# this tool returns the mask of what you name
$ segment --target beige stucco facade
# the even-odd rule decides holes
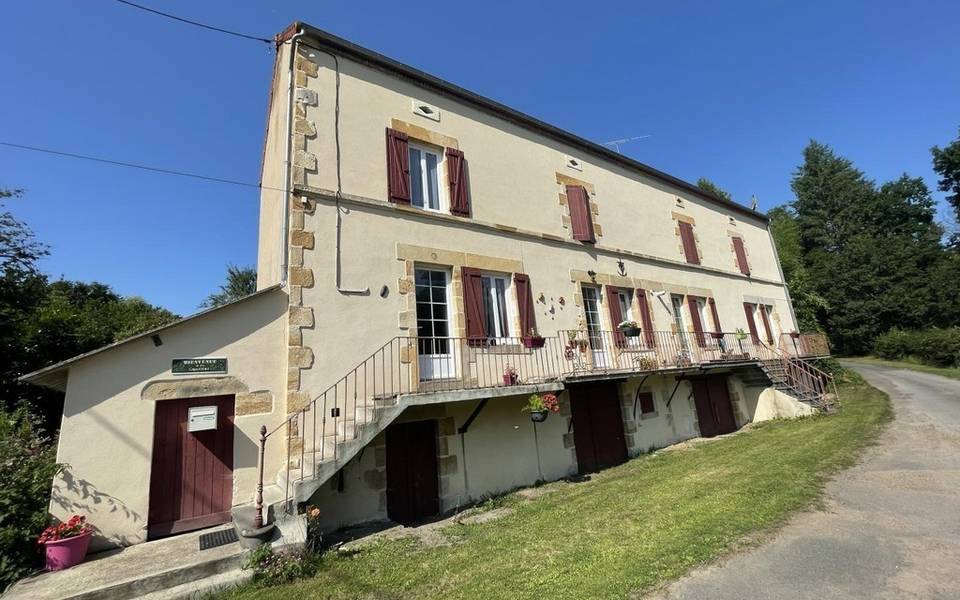
[[[425,267],[447,273],[450,336],[465,336],[463,267],[506,277],[519,273],[528,277],[537,329],[543,337],[583,327],[584,286],[596,287],[602,307],[610,303],[607,286],[646,291],[653,330],[678,331],[670,296],[713,298],[723,331],[747,330],[743,303],[769,305],[774,336],[796,328],[765,218],[742,207],[736,207],[550,134],[368,61],[309,36],[279,45],[269,98],[262,170],[257,295],[159,331],[162,346],[144,336],[60,367],[68,382],[58,456],[67,466],[54,485],[51,512],[58,518],[84,512],[99,529],[98,547],[146,540],[155,409],[159,401],[226,394],[235,396],[233,505],[251,504],[256,489],[259,430],[281,428],[268,441],[264,473],[269,486],[288,462],[286,451],[312,451],[302,428],[283,424],[392,338],[418,335],[414,272]],[[514,488],[575,474],[578,469],[569,391],[560,391],[561,412],[534,426],[522,409],[527,395],[492,397],[462,434],[484,395],[405,408],[395,422],[436,419],[440,509],[445,512]],[[453,216],[445,199],[436,212],[393,204],[388,200],[385,129],[400,130],[425,147],[459,149],[468,161],[470,217]],[[618,376],[616,385],[627,451],[633,456],[700,435],[691,384],[670,374],[637,375]],[[386,437],[382,431],[309,499],[320,508],[327,528],[387,517]],[[728,372],[727,383],[737,427],[761,415],[785,416],[787,401]],[[574,241],[565,185],[582,185],[588,193],[596,244]],[[171,360],[184,357],[226,357],[230,368],[225,376],[171,375]],[[509,344],[494,348],[464,347],[477,363],[495,350],[502,362],[528,360],[532,353]],[[508,337],[521,337],[518,293],[513,283],[507,288]],[[685,261],[678,223],[693,224],[700,265]],[[472,387],[499,385],[500,372],[481,374],[476,366],[470,376]],[[730,238],[742,238],[751,274],[743,275]],[[637,390],[652,393],[655,410],[644,414],[637,409]],[[402,359],[403,375],[418,379],[416,359]],[[616,329],[607,310],[600,310],[601,329]],[[682,303],[684,329],[693,330],[687,302]],[[429,118],[413,109],[424,102],[435,110]],[[438,171],[442,190],[448,177],[445,160]],[[639,321],[640,301],[634,296],[630,310]],[[339,431],[332,418],[321,434]],[[325,44],[322,51],[304,44]]]
[[[233,504],[251,503],[256,483],[256,465],[261,425],[276,426],[283,416],[284,368],[283,342],[286,331],[287,295],[280,288],[215,311],[159,332],[160,347],[148,335],[81,360],[70,367],[56,459],[65,466],[53,484],[51,515],[61,519],[84,513],[100,532],[94,539],[94,548],[137,543],[146,540],[155,409],[155,403],[172,399],[235,394],[235,412]],[[171,375],[171,359],[184,357],[226,357],[229,371],[226,375]],[[278,470],[282,457],[280,439],[273,441],[271,470]]]

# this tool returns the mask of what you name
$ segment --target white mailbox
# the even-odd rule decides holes
[[[195,432],[213,430],[217,429],[217,406],[198,406],[188,408],[188,432]]]

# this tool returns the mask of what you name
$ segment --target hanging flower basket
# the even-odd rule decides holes
[[[63,570],[82,563],[88,550],[93,531],[85,522],[85,517],[74,515],[70,520],[47,528],[38,539],[38,544],[44,548],[46,565],[46,570],[51,571]]]
[[[530,413],[531,422],[544,422],[550,412],[560,412],[559,402],[556,395],[552,393],[547,393],[543,394],[532,394],[529,398],[526,406],[522,410]]]

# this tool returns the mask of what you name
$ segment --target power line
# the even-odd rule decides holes
[[[83,160],[149,171],[164,174],[197,179],[246,187],[284,192],[283,189],[266,186],[259,184],[209,176],[193,173],[109,159],[55,150],[51,149],[0,141],[0,146],[4,146],[18,149]]]
[[[202,23],[157,10],[126,0],[115,0],[119,3],[174,20],[206,29],[246,39],[263,42],[269,44],[273,43],[272,39],[255,36],[237,32],[213,26]]]

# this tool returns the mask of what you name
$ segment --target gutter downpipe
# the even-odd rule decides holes
[[[284,167],[285,171],[282,202],[280,263],[280,286],[285,286],[288,280],[289,258],[289,216],[292,187],[291,183],[292,173],[293,117],[295,82],[295,63],[297,40],[305,34],[302,28],[290,38],[290,52],[288,74],[288,96],[285,134],[286,138]]]

